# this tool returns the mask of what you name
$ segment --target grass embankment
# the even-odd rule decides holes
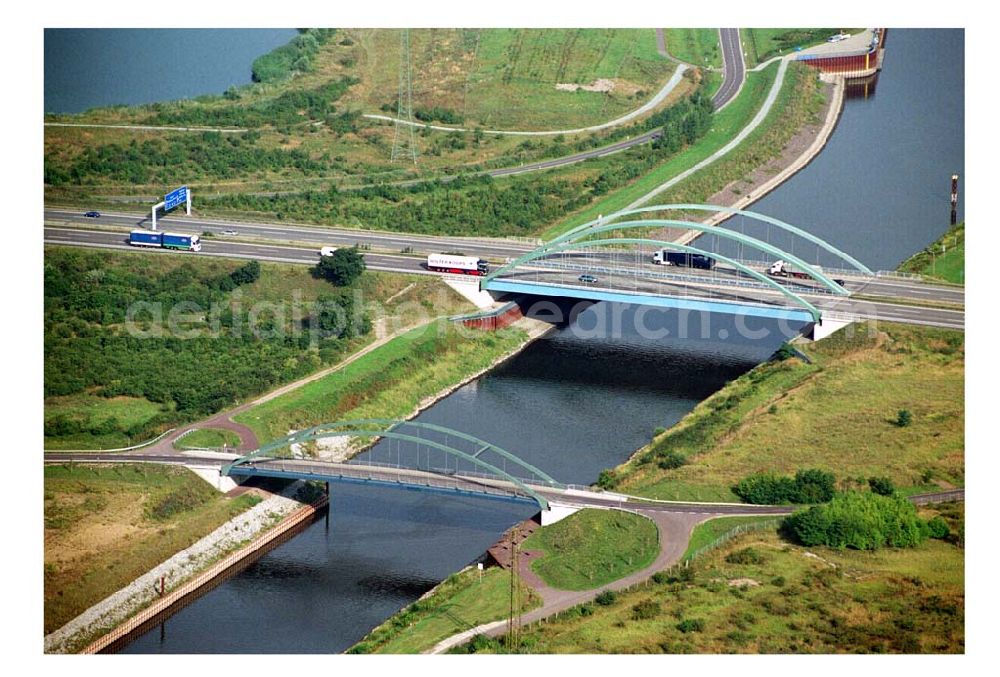
[[[965,221],[953,226],[939,239],[922,251],[914,255],[902,263],[899,267],[899,271],[917,274],[929,279],[938,280],[964,285],[965,266],[964,255],[964,231]]]
[[[235,420],[251,427],[261,440],[275,439],[297,429],[342,419],[406,417],[426,399],[488,367],[496,360],[524,343],[528,335],[517,328],[497,333],[460,332],[450,321],[441,319],[418,327],[381,346],[341,369],[293,391],[252,408],[236,416]]]
[[[676,58],[694,65],[718,68],[722,67],[722,55],[720,47],[718,29],[708,28],[672,28],[664,30],[664,39],[667,52]]]
[[[915,548],[871,551],[835,550],[822,547],[807,549],[783,542],[773,531],[759,531],[740,536],[697,559],[693,567],[621,595],[609,607],[591,603],[577,607],[522,632],[522,651],[537,653],[953,653],[964,651],[964,549],[953,542],[930,540]],[[498,650],[498,643],[478,643],[483,650]]]
[[[772,516],[738,516],[736,517],[724,517],[712,519],[696,526],[692,532],[687,549],[682,557],[682,561],[691,558],[701,549],[712,545],[739,527],[751,527],[762,523],[773,522],[776,518]]]
[[[46,358],[45,447],[52,450],[118,448],[146,441],[170,427],[202,417],[335,362],[374,340],[374,331],[358,335],[345,330],[342,336],[316,336],[307,326],[320,300],[343,303],[350,316],[357,298],[366,307],[369,320],[390,329],[415,324],[421,316],[452,313],[468,307],[466,302],[435,278],[367,272],[349,288],[338,288],[312,276],[308,266],[261,263],[257,280],[224,292],[221,283],[231,284],[231,274],[247,263],[196,256],[84,251],[74,248],[46,247],[45,350]],[[158,304],[160,321],[144,311],[133,316],[143,338],[134,338],[127,329],[128,309],[138,302]]]
[[[240,442],[239,436],[230,430],[210,428],[200,428],[188,433],[174,442],[174,447],[180,449],[219,448],[226,446],[231,448],[239,446]]]
[[[226,498],[187,469],[140,465],[96,466],[45,466],[44,477],[44,632],[52,632],[88,608],[260,501],[258,496],[246,494],[236,498]]]
[[[467,569],[450,576],[424,598],[408,606],[371,631],[363,640],[350,649],[349,653],[377,653],[396,654],[419,653],[433,647],[437,642],[476,626],[505,618],[510,610],[510,572],[498,567],[492,567],[481,574],[475,569]],[[540,605],[541,601],[533,591],[522,583],[520,597],[522,611],[528,611]]]
[[[730,488],[749,473],[768,471],[790,475],[803,468],[817,468],[835,473],[842,489],[865,485],[869,476],[887,476],[899,487],[929,490],[964,484],[964,332],[881,323],[875,337],[869,337],[866,327],[856,327],[854,337],[845,329],[820,342],[800,347],[814,362],[808,365],[797,359],[762,364],[732,382],[700,404],[680,422],[613,471],[615,490],[661,499],[708,501],[739,501]],[[912,424],[901,428],[896,424],[898,412],[905,409],[912,413]],[[681,456],[687,463],[671,470],[667,456]]]
[[[588,509],[576,513],[552,525],[541,528],[522,543],[522,551],[541,551],[544,556],[532,562],[531,567],[549,586],[564,590],[589,590],[621,578],[650,565],[659,553],[658,529],[652,521],[640,515],[613,510],[594,510]]]
[[[739,95],[722,111],[715,114],[711,130],[695,143],[643,175],[627,186],[555,223],[540,235],[544,239],[551,239],[574,227],[595,219],[602,214],[610,214],[620,210],[680,173],[689,169],[707,158],[727,144],[751,121],[763,104],[772,85],[777,71],[777,64],[756,73],[747,73],[747,80]],[[760,128],[768,128],[773,122],[772,116],[779,112],[783,102],[778,101]],[[710,170],[712,165],[677,185],[684,185]],[[727,182],[714,182],[715,188],[709,195],[724,187]],[[747,141],[731,152],[740,155]]]
[[[772,57],[787,53],[797,48],[804,48],[825,42],[828,38],[843,30],[831,28],[751,28],[741,30],[744,47],[748,54],[748,66],[752,67]],[[851,33],[855,33],[859,29],[847,29]]]

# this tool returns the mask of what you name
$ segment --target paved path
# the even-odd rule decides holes
[[[660,544],[660,553],[651,565],[626,577],[592,590],[584,591],[568,591],[554,589],[543,582],[530,568],[531,557],[521,557],[519,570],[522,580],[533,588],[542,599],[542,606],[523,615],[521,620],[523,625],[535,622],[575,606],[592,600],[599,594],[607,590],[621,590],[648,580],[657,572],[662,571],[679,562],[686,551],[694,527],[701,523],[726,514],[711,512],[711,505],[705,505],[705,512],[687,513],[640,509],[632,510],[654,521],[657,526]],[[442,640],[424,653],[439,654],[467,642],[477,635],[500,636],[506,632],[507,620],[501,620],[480,625]],[[931,494],[912,496],[909,500],[919,505],[936,502],[964,501],[964,488]],[[795,506],[784,509],[787,514]]]
[[[779,65],[775,80],[763,104],[751,122],[738,133],[731,141],[707,158],[681,173],[676,175],[646,194],[624,207],[622,211],[626,211],[640,206],[648,202],[658,195],[697,172],[725,156],[733,150],[763,122],[774,103],[781,88],[787,68],[788,60],[782,60]]]

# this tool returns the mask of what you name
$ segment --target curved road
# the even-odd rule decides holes
[[[713,104],[716,111],[720,110],[733,100],[742,87],[745,77],[745,66],[738,28],[719,28],[720,42],[722,47],[724,79],[723,83],[713,99]]]

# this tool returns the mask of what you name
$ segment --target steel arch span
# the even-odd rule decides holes
[[[661,240],[642,238],[613,238],[615,239],[593,240],[566,243],[543,251],[537,250],[521,257],[510,264],[511,269],[520,263],[525,263],[557,253],[569,250],[620,244],[648,244],[675,248],[681,251],[708,255],[729,264],[759,281],[800,305],[811,314],[813,321],[820,321],[821,311],[811,303],[783,285],[739,262],[725,256],[687,245],[682,245]],[[483,285],[487,285],[492,276],[484,279]]]
[[[840,259],[864,275],[874,276],[874,272],[855,258],[822,239],[801,228],[767,215],[751,211],[706,204],[663,204],[616,212],[578,226],[542,245],[543,247],[556,244],[569,239],[576,239],[584,232],[595,227],[615,222],[624,217],[666,211],[703,211],[728,214],[734,216],[742,216],[775,226],[782,230],[802,238],[822,248]],[[711,232],[728,230],[714,225]]]
[[[542,510],[548,509],[548,501],[527,483],[557,488],[564,486],[543,471],[496,445],[468,434],[442,426],[420,422],[386,419],[356,419],[326,423],[296,432],[268,443],[223,467],[222,474],[229,475],[239,467],[257,462],[276,459],[275,452],[291,445],[310,441],[337,437],[384,438],[409,442],[438,450],[453,458],[470,463],[490,475],[506,483],[536,502]],[[437,433],[469,442],[477,448],[473,451],[462,450],[449,443],[421,437],[421,433],[427,431]],[[529,474],[529,478],[520,477],[479,457],[489,451]],[[446,477],[462,477],[460,473],[450,474],[420,468],[420,472],[439,474]],[[410,432],[401,432],[399,428],[412,428]]]

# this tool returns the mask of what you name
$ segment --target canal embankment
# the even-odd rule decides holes
[[[117,644],[207,586],[214,580],[259,554],[281,537],[315,513],[322,503],[303,504],[296,496],[304,484],[297,481],[222,525],[187,548],[178,552],[128,585],[94,605],[44,638],[44,652],[49,653],[97,653]]]

